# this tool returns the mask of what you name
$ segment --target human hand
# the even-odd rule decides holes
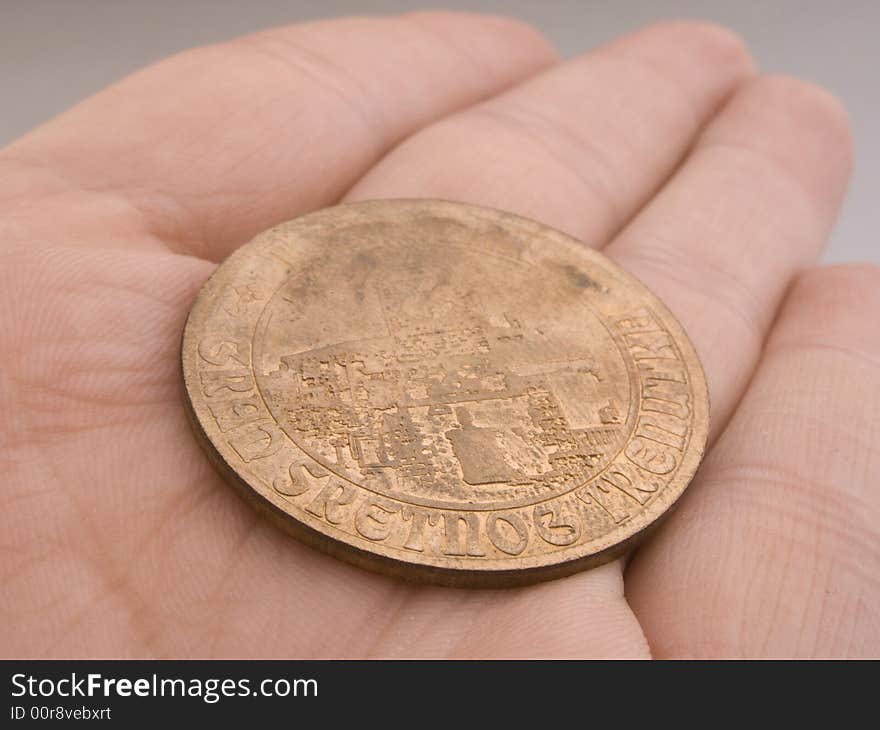
[[[842,199],[851,163],[846,116],[826,93],[801,81],[756,76],[742,44],[723,30],[686,22],[653,27],[563,64],[534,32],[514,21],[477,16],[430,14],[378,20],[343,20],[275,30],[176,56],[113,86],[0,152],[0,341],[5,360],[0,379],[0,556],[0,654],[7,656],[227,657],[386,656],[859,656],[880,654],[880,457],[880,338],[875,320],[880,304],[880,270],[863,265],[812,269]],[[705,365],[712,403],[712,428],[704,464],[674,515],[632,556],[568,578],[522,589],[466,590],[416,586],[359,570],[308,549],[261,519],[213,472],[189,429],[181,402],[178,342],[193,295],[220,260],[263,228],[337,201],[384,197],[447,198],[496,207],[541,220],[601,249],[655,291],[683,323]]]

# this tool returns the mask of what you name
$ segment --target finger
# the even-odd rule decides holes
[[[700,137],[686,162],[665,187],[605,251],[644,282],[676,313],[692,340],[706,370],[711,402],[710,442],[720,431],[745,387],[759,355],[763,339],[789,282],[798,270],[814,261],[827,237],[842,199],[851,167],[850,141],[845,113],[828,93],[807,83],[785,78],[761,77],[745,83]]]
[[[607,249],[607,253],[649,285],[682,321],[704,364],[712,403],[710,442],[721,432],[748,382],[780,300],[796,272],[814,260],[826,238],[843,194],[852,159],[845,113],[827,93],[805,83],[783,78],[759,78],[744,85],[698,140],[690,157],[666,187]],[[657,535],[636,554],[627,572],[627,590],[639,617],[650,608],[651,597],[644,586],[667,542],[683,529],[680,514],[673,514]],[[688,490],[686,501],[699,504],[701,494],[698,482]]]
[[[549,70],[491,100],[440,121],[409,138],[366,175],[348,194],[353,199],[421,196],[459,200],[504,209],[546,222],[595,246],[602,244],[645,202],[677,164],[700,127],[741,80],[751,72],[751,62],[741,43],[726,30],[702,24],[672,23],[649,28]]]
[[[684,501],[660,540],[638,553],[628,575],[628,593],[657,656],[874,656],[880,655],[880,587],[876,567],[880,562],[880,451],[880,344],[875,317],[880,308],[880,269],[863,265],[813,270],[797,281],[781,312],[752,385],[701,472],[697,493]]]
[[[333,202],[368,168],[401,138],[437,117],[495,93],[554,61],[556,57],[537,33],[518,21],[470,14],[430,13],[383,19],[346,19],[277,29],[184,53],[148,68],[92,98],[7,148],[1,158],[21,182],[5,184],[0,195],[18,201],[38,195],[43,203],[38,214],[47,218],[46,203],[65,204],[82,214],[83,199],[65,194],[73,189],[101,195],[99,204],[88,198],[89,209],[124,216],[178,247],[217,259],[261,229],[309,209]]]
[[[741,80],[750,73],[751,65],[743,46],[725,30],[694,24],[673,24],[652,28],[548,71],[477,108],[466,110],[424,129],[399,146],[351,190],[349,198],[416,196],[461,199],[536,217],[597,246],[623,224],[676,166],[696,133]],[[471,625],[485,637],[481,646],[494,655],[607,655],[625,650],[629,656],[645,653],[639,626],[608,582],[608,575],[621,577],[619,560],[600,571],[592,571],[526,591],[506,592],[498,609],[489,597],[475,616],[492,616],[491,625],[478,618]],[[533,610],[539,604],[555,606],[539,636],[522,631],[524,609]],[[430,594],[419,602],[417,615],[435,616],[462,602],[446,594]],[[415,638],[404,634],[403,646]],[[561,606],[578,606],[572,613]]]

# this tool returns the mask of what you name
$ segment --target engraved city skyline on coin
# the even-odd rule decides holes
[[[291,349],[277,356],[264,354],[259,385],[275,417],[290,437],[332,472],[371,489],[424,503],[484,506],[513,499],[526,500],[570,488],[594,474],[621,445],[630,395],[623,360],[611,341],[609,335],[590,312],[583,312],[586,335],[575,339],[555,328],[552,321],[537,321],[521,306],[502,310],[483,303],[498,299],[490,292],[478,293],[479,268],[472,267],[467,277],[466,255],[458,271],[449,267],[378,277],[355,294],[362,299],[349,339],[303,350],[303,329],[294,325],[277,338]],[[300,303],[285,296],[283,286],[267,310],[274,323],[285,320],[277,311],[286,305],[302,314]],[[357,337],[364,326],[377,336]]]
[[[201,292],[187,325],[182,354],[190,407],[197,434],[227,478],[279,524],[311,544],[360,565],[410,577],[457,584],[516,583],[562,574],[606,560],[666,510],[685,486],[701,455],[708,418],[703,371],[679,327],[653,296],[603,258],[551,229],[499,212],[434,201],[387,201],[344,206],[315,213],[263,234],[224,263]]]

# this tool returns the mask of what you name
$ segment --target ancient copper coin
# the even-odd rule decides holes
[[[708,427],[708,391],[699,359],[678,321],[641,283],[589,247],[542,224],[498,211],[440,201],[404,200],[360,203],[321,210],[268,230],[234,253],[204,285],[189,315],[182,342],[182,363],[188,409],[197,435],[221,472],[252,503],[301,540],[351,563],[408,578],[453,585],[514,585],[562,576],[606,561],[624,551],[671,507],[691,479],[703,453]]]

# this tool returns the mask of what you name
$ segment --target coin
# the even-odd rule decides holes
[[[187,407],[196,435],[219,470],[251,503],[300,540],[359,566],[410,579],[460,586],[518,585],[567,575],[619,556],[664,515],[686,488],[702,457],[709,423],[707,385],[699,360],[681,325],[647,288],[600,253],[547,226],[505,212],[434,200],[392,200],[347,204],[312,213],[266,231],[231,255],[204,284],[189,314],[182,341],[182,365]]]

